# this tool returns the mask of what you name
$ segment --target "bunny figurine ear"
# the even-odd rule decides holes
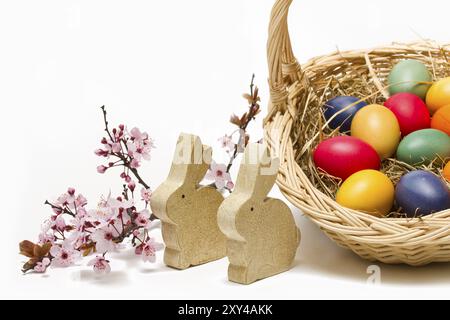
[[[210,147],[202,145],[201,139],[197,136],[186,134],[182,134],[179,136],[171,170],[169,174],[169,180],[174,179],[178,181],[183,181],[183,183],[195,185],[199,184],[206,174],[212,157],[212,150]]]
[[[279,158],[272,158],[266,145],[262,144],[249,144],[246,148],[239,172],[239,173],[236,185],[236,191],[241,192],[250,192],[255,199],[264,199],[269,194],[275,183],[280,163]]]

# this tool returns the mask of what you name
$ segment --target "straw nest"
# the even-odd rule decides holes
[[[339,52],[315,58],[300,67],[292,51],[287,24],[288,10],[292,0],[278,0],[274,7],[269,31],[268,54],[270,76],[271,98],[268,115],[265,122],[265,140],[279,154],[281,161],[278,183],[286,198],[306,214],[340,245],[349,248],[365,259],[376,260],[387,263],[404,263],[416,266],[436,262],[450,262],[450,210],[425,217],[410,219],[404,217],[398,212],[393,212],[388,218],[376,218],[365,213],[343,208],[333,200],[341,181],[317,169],[312,160],[312,151],[322,140],[341,134],[336,130],[329,130],[321,108],[327,100],[339,95],[350,95],[359,97],[369,103],[383,104],[388,97],[387,78],[394,65],[402,59],[416,59],[426,64],[436,80],[450,76],[450,45],[441,46],[431,41],[408,44],[394,44],[376,49]],[[393,159],[384,160],[382,170],[396,183],[404,174],[417,168]],[[420,168],[441,176],[444,159],[437,159],[431,164]]]

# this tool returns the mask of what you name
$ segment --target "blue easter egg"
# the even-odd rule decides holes
[[[403,176],[397,185],[396,190],[396,201],[398,206],[410,217],[418,217],[428,215],[442,211],[450,208],[450,194],[447,185],[440,179],[432,173],[424,171],[414,171]]]
[[[363,102],[356,103],[361,100],[351,96],[338,96],[328,101],[323,107],[324,111],[324,116],[328,122],[336,113],[343,111],[329,122],[329,128],[335,129],[339,128],[340,132],[344,133],[350,131],[352,121],[356,113],[361,109],[367,105],[367,103]],[[353,104],[355,104],[347,109],[346,108]],[[345,111],[341,110],[346,109]]]

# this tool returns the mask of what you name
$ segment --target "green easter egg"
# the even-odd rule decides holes
[[[418,84],[418,82],[432,82],[432,77],[429,71],[425,65],[419,61],[415,60],[404,60],[395,65],[388,77],[389,89],[391,95],[407,92],[418,96],[424,100],[431,85],[427,84]]]
[[[441,131],[433,129],[427,129],[418,131],[412,133],[403,139],[398,148],[397,155],[398,160],[407,163],[411,165],[428,164],[437,158],[444,160],[450,156],[450,137],[445,133]]]

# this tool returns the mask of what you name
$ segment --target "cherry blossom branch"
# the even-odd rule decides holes
[[[75,214],[70,211],[69,209],[60,207],[55,205],[51,203],[47,200],[46,200],[44,204],[49,206],[56,211],[61,211],[62,214],[66,214],[71,216],[74,217],[75,217]]]
[[[128,170],[132,172],[135,177],[142,186],[147,189],[150,189],[150,187],[142,178],[136,168],[133,168],[131,164],[132,159],[130,160],[131,157],[127,158],[127,157],[120,153],[112,152],[112,155],[118,158],[122,161],[123,161],[123,166],[127,168]],[[111,140],[113,141],[115,140],[112,135],[110,130],[109,129],[109,123],[107,119],[107,112],[105,106],[102,106],[101,108],[103,115],[104,123],[105,127],[105,131],[108,135]],[[125,145],[126,147],[126,142]]]
[[[150,160],[150,153],[154,146],[153,141],[148,134],[135,128],[128,131],[124,125],[120,125],[116,128],[110,129],[106,109],[102,106],[103,119],[106,136],[101,139],[102,148],[95,151],[96,155],[110,160],[107,164],[97,167],[97,171],[102,174],[110,169],[118,167],[124,168],[119,177],[125,181],[121,196],[115,198],[110,195],[106,198],[101,198],[97,205],[91,210],[87,209],[88,201],[80,194],[76,194],[75,189],[70,188],[54,202],[44,201],[52,210],[52,215],[43,224],[38,238],[38,242],[24,241],[20,243],[20,253],[30,259],[21,267],[24,273],[31,272],[42,273],[46,271],[48,267],[66,267],[74,265],[80,258],[96,253],[98,255],[88,263],[98,273],[108,273],[111,269],[109,262],[106,258],[107,253],[121,249],[118,245],[130,238],[136,254],[141,257],[144,262],[155,262],[155,252],[162,249],[162,245],[156,242],[150,235],[149,231],[156,217],[148,210],[152,195],[150,185],[141,178],[138,170],[143,160]],[[136,195],[136,182],[131,178],[130,173],[142,187],[139,199]],[[141,211],[137,209],[139,203],[144,207]],[[139,238],[139,244],[134,241]]]
[[[252,120],[255,120],[256,115],[260,112],[260,107],[258,103],[260,99],[258,95],[258,88],[255,89],[254,81],[255,79],[255,74],[253,74],[250,86],[250,95],[243,95],[250,103],[249,111],[246,117],[242,117],[239,121],[239,123],[233,119],[233,115],[231,122],[235,124],[238,123],[241,131],[245,133],[248,127]],[[234,150],[229,162],[226,173],[230,173],[232,167],[235,159],[236,159],[239,153],[239,145],[242,145],[242,141],[239,141],[239,143],[235,145]],[[246,137],[244,134],[244,138],[241,134],[240,140],[244,139],[244,141]],[[246,146],[247,142],[245,140],[244,143]],[[244,120],[242,124],[242,119],[246,119]],[[254,94],[256,90],[256,95]]]
[[[219,190],[227,190],[231,193],[234,187],[230,172],[238,155],[244,152],[245,148],[250,140],[250,136],[247,134],[247,130],[251,122],[254,121],[261,110],[259,104],[260,100],[258,88],[254,84],[255,76],[253,73],[250,85],[250,93],[243,94],[243,97],[249,102],[248,111],[246,112],[240,117],[234,114],[230,117],[230,122],[239,128],[236,131],[219,139],[223,148],[227,149],[227,153],[231,154],[227,165],[222,164],[212,163],[206,177],[206,179],[215,181],[210,185],[215,187]],[[236,132],[239,132],[239,139],[236,144],[233,140],[233,137]]]

